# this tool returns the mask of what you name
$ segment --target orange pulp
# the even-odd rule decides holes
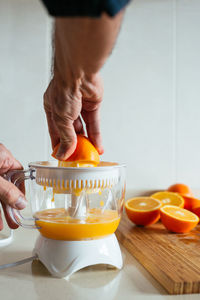
[[[66,209],[62,208],[57,208],[53,209],[48,209],[41,211],[37,212],[34,216],[36,219],[35,223],[39,228],[40,233],[47,238],[58,240],[76,240],[93,239],[102,237],[114,233],[118,226],[120,221],[120,218],[116,210],[105,210],[102,214],[102,210],[97,208],[90,209],[88,216],[84,221],[70,217],[68,214]]]

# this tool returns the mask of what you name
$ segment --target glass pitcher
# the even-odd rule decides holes
[[[69,167],[58,167],[56,161],[54,162],[38,162],[29,164],[29,169],[24,171],[19,170],[13,171],[7,173],[7,179],[11,181],[14,175],[15,179],[14,183],[18,186],[23,180],[28,180],[26,187],[26,195],[29,195],[32,213],[32,218],[24,218],[20,211],[10,208],[10,214],[17,224],[23,227],[38,229],[43,236],[50,239],[61,240],[87,240],[100,238],[114,233],[119,224],[121,216],[125,194],[125,165],[120,165],[116,163],[101,162],[98,167],[86,168],[81,167],[77,168]]]

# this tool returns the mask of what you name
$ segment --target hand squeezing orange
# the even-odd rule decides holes
[[[86,167],[91,166],[95,167],[99,164],[100,160],[99,154],[95,147],[94,146],[89,140],[87,137],[81,135],[77,135],[77,143],[76,148],[73,154],[65,161],[61,161],[59,162],[59,166],[64,167]],[[54,149],[52,155],[55,159],[56,158],[55,156],[57,152],[60,145],[59,143]]]

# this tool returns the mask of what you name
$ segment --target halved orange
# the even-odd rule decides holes
[[[193,194],[190,188],[188,188],[190,187],[186,185],[181,183],[177,183],[172,185],[168,188],[168,191],[172,192],[179,193],[182,195],[184,195],[193,196]]]
[[[198,216],[200,219],[200,206],[196,206],[198,207],[194,207],[192,210],[192,212]]]
[[[164,226],[170,231],[177,233],[185,233],[190,231],[198,224],[199,220],[198,216],[191,212],[185,209],[172,205],[166,205],[162,207],[161,206],[160,213],[161,220]]]
[[[162,203],[162,205],[173,205],[181,207],[184,207],[184,200],[182,196],[176,193],[166,191],[162,191],[160,192],[154,193],[151,197],[161,201]]]
[[[128,217],[131,221],[137,225],[141,225],[145,226],[150,225],[155,223],[159,220],[160,216],[160,208],[162,205],[160,201],[156,199],[154,199],[150,197],[135,197],[137,198],[132,198],[126,201],[125,205],[125,209]]]
[[[193,208],[196,207],[200,206],[200,199],[195,198],[191,196],[182,195],[182,198],[183,196],[185,202],[184,207],[184,208],[188,210],[193,211]]]
[[[100,161],[100,157],[98,152],[94,146],[89,140],[87,137],[81,135],[77,135],[77,143],[76,148],[73,154],[65,161],[59,163],[59,166],[67,166],[65,167],[73,166],[71,167],[78,166],[96,166],[98,165]],[[59,143],[54,149],[52,155],[55,159],[56,158],[55,156],[57,152],[60,145]]]

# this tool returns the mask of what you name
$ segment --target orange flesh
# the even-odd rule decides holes
[[[96,163],[87,161],[84,162],[80,161],[58,161],[58,167],[96,167],[97,165]]]
[[[49,209],[37,212],[34,217],[40,219],[35,221],[36,225],[41,228],[38,229],[42,235],[47,238],[59,240],[74,240],[93,239],[98,238],[114,233],[118,226],[120,221],[120,218],[116,210],[105,210],[102,214],[100,209],[94,208],[90,210],[87,218],[83,222],[79,219],[75,219],[69,216],[67,212],[64,208],[57,208],[53,209]]]
[[[152,201],[151,199],[144,198],[144,201],[142,201],[142,198],[137,198],[139,199],[135,199],[132,201],[128,202],[128,207],[135,210],[144,211],[149,211],[153,209],[156,209],[159,205],[159,203],[154,203],[157,201],[155,200]]]
[[[172,192],[165,191],[161,191],[161,192],[154,193],[151,197],[157,199],[161,201],[162,205],[172,205],[182,207],[184,206],[184,200],[180,194]]]
[[[199,218],[193,213],[185,209],[174,206],[168,205],[163,207],[162,207],[160,211],[161,216],[161,220],[164,226],[170,231],[178,233],[186,233],[190,231],[198,224],[199,220]]]
[[[196,221],[196,218],[194,214],[189,211],[185,210],[186,209],[181,209],[181,211],[178,207],[176,210],[176,207],[166,207],[164,211],[171,216],[175,217],[173,218],[178,218],[179,220],[188,221],[186,220],[192,221]]]

